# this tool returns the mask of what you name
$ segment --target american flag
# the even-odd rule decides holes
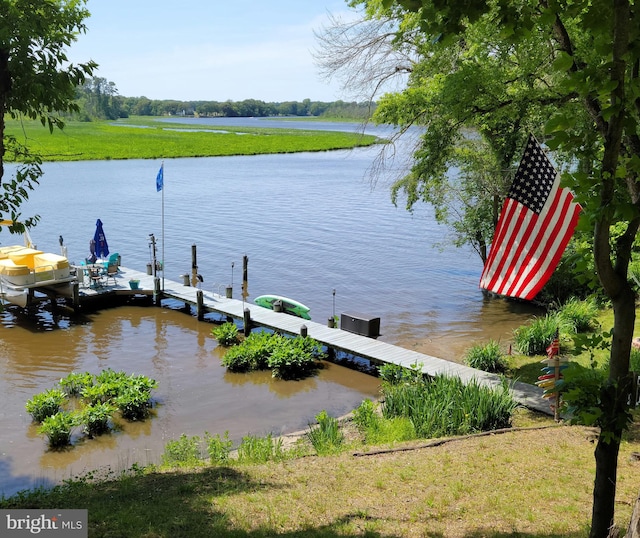
[[[559,187],[559,175],[534,137],[530,134],[527,146],[504,204],[498,221],[490,251],[480,281],[480,287],[501,295],[521,298],[528,300],[533,299],[553,273],[577,225],[581,206],[573,201],[573,196],[569,189]]]

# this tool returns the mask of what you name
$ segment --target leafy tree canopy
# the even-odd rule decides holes
[[[29,155],[26,149],[14,138],[5,138],[4,121],[5,114],[39,120],[51,129],[64,126],[58,112],[75,110],[75,90],[96,67],[94,61],[76,65],[69,63],[65,51],[86,28],[83,21],[90,13],[84,8],[85,0],[0,0],[0,183],[4,187],[0,196],[0,216],[16,221],[20,219],[19,208],[42,174],[37,156]],[[18,155],[24,164],[10,181],[4,181],[4,158],[6,150]],[[26,220],[24,224],[29,225],[35,223],[35,218]]]

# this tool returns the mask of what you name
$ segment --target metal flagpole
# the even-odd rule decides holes
[[[165,288],[165,281],[164,283],[165,275],[165,269],[164,271],[165,263],[165,249],[164,216],[164,181],[163,179],[162,198],[161,222],[162,230],[162,268],[161,266],[162,274],[162,292]],[[164,160],[162,163],[162,170],[164,167]]]

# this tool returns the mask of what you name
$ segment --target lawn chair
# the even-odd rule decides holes
[[[105,283],[108,285],[110,277],[113,280],[114,285],[117,285],[117,276],[119,271],[118,267],[119,253],[115,253],[109,256],[107,263],[105,265],[105,274],[104,272],[105,279]]]

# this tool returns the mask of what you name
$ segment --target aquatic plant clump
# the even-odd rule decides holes
[[[238,372],[271,369],[273,377],[284,379],[299,379],[309,375],[318,368],[318,361],[324,357],[322,346],[316,341],[310,338],[299,337],[291,338],[262,331],[250,334],[243,342],[229,349],[221,359],[223,364],[231,371]]]
[[[47,436],[50,448],[71,444],[72,428],[79,426],[87,436],[92,437],[109,432],[114,415],[118,410],[121,416],[128,420],[140,420],[147,417],[152,406],[151,391],[157,387],[157,382],[143,375],[128,374],[107,369],[96,375],[88,373],[72,373],[59,381],[59,388],[50,389],[34,396],[26,404],[26,408],[36,422],[42,423],[38,432]]]

